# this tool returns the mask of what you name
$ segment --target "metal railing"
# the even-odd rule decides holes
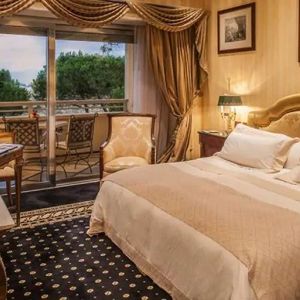
[[[128,99],[88,99],[86,100],[57,100],[56,105],[56,114],[59,115],[77,114],[92,113],[99,113],[126,112],[128,111]],[[24,116],[31,115],[35,111],[41,116],[46,116],[47,106],[47,101],[15,101],[11,102],[10,101],[6,102],[0,102],[0,116]]]

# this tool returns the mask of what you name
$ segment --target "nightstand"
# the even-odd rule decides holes
[[[213,155],[221,150],[228,135],[226,132],[208,131],[200,131],[198,132],[199,136],[200,149],[201,157],[208,157]]]

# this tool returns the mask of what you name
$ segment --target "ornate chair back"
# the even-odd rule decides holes
[[[114,152],[116,157],[133,156],[142,157],[151,163],[151,152],[153,144],[153,136],[155,120],[155,116],[151,115],[127,114],[122,114],[118,115],[113,115],[109,116],[110,145]]]
[[[41,141],[39,129],[39,122],[38,118],[10,118],[8,119],[4,118],[5,130],[14,134],[16,143],[24,145],[24,152],[35,152],[40,151],[40,147]]]
[[[95,117],[98,115],[90,116],[76,116],[72,115],[69,120],[67,138],[67,148],[71,150],[86,148],[90,148],[92,151],[93,137],[94,131]]]

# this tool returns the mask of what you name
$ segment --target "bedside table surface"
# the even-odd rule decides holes
[[[229,134],[227,132],[223,131],[206,130],[205,130],[198,131],[199,134],[205,134],[214,136],[227,138]]]
[[[226,132],[204,130],[198,132],[199,136],[200,149],[201,157],[208,157],[213,155],[217,152],[221,151],[222,148],[228,135]]]

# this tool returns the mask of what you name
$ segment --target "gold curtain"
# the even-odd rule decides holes
[[[50,11],[58,17],[64,19],[69,23],[75,25],[83,27],[100,27],[104,25],[109,24],[119,19],[125,15],[129,10],[128,5],[125,3],[107,0],[88,0],[90,1],[82,0],[40,0]]]
[[[17,13],[27,8],[36,2],[41,2],[46,7],[55,15],[73,25],[84,27],[99,27],[110,24],[124,16],[129,11],[129,7],[125,2],[108,0],[0,0],[0,17],[12,15]]]
[[[174,32],[181,31],[191,27],[205,14],[205,10],[198,9],[194,8],[182,8],[158,5],[130,1],[128,0],[127,2],[130,7],[143,19],[149,24],[154,26],[159,29],[167,31]]]
[[[173,114],[177,119],[177,126],[175,130],[173,139],[160,159],[160,162],[184,160],[189,142],[191,129],[191,109],[195,98],[200,88],[200,70],[198,62],[198,56],[195,41],[195,30],[190,29],[174,33],[160,30],[150,25],[147,25],[146,32],[149,59],[154,73],[154,77],[164,99],[169,106]]]
[[[168,105],[172,113],[177,118],[177,124],[172,138],[166,150],[159,160],[161,162],[185,160],[189,144],[192,127],[192,115],[193,101],[200,93],[203,83],[206,81],[208,68],[207,63],[206,43],[207,33],[207,22],[208,14],[205,10],[189,8],[181,8],[162,6],[137,2],[133,2],[128,0],[127,3],[141,17],[148,23],[147,28],[147,46],[150,61],[154,74],[155,80],[162,94],[164,100]]]
[[[27,8],[33,4],[37,0],[0,0],[0,17],[7,16],[17,13]]]

